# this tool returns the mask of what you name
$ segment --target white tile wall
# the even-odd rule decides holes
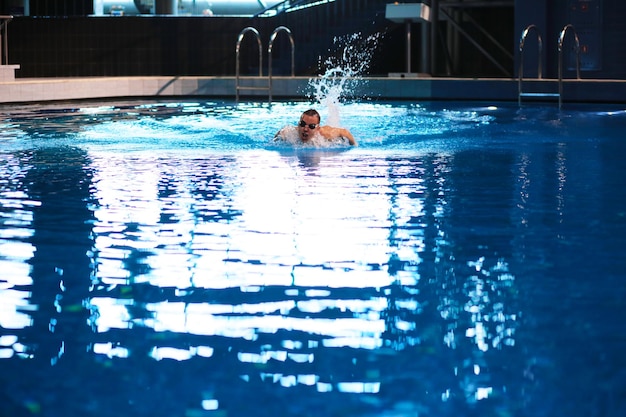
[[[0,103],[65,100],[97,98],[134,97],[148,97],[195,96],[199,95],[212,96],[235,97],[235,84],[234,77],[102,77],[79,78],[11,79],[5,80],[0,77]],[[299,84],[308,82],[308,78],[301,78],[295,82]],[[266,96],[267,92],[260,91],[258,95]],[[266,79],[257,81],[267,83]],[[295,87],[293,91],[300,91]]]
[[[114,77],[17,79],[8,81],[0,80],[0,104],[5,103],[101,98],[140,98],[186,96],[224,97],[235,99],[235,77],[161,77]],[[385,99],[401,99],[418,100],[439,99],[510,100],[517,101],[517,79],[471,79],[431,78],[400,78],[374,77],[366,80],[363,91],[356,95]],[[565,85],[565,96],[572,101],[624,102],[626,95],[626,80],[568,80],[573,86]],[[273,96],[276,100],[281,97],[302,98],[310,79],[306,77],[275,77],[273,85]],[[267,85],[267,78],[241,80],[246,85]],[[245,91],[244,94],[267,98],[268,92],[265,90]]]

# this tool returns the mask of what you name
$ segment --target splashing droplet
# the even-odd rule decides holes
[[[324,62],[320,64],[320,70],[324,72],[321,77],[311,80],[308,85],[313,92],[308,96],[328,109],[327,124],[334,126],[341,126],[340,113],[340,105],[343,100],[353,96],[359,85],[365,82],[363,77],[369,68],[373,54],[377,46],[380,37],[379,33],[373,34],[365,38],[359,33],[334,38],[335,48]]]

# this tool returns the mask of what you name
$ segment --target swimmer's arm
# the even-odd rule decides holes
[[[354,146],[358,146],[356,141],[350,131],[346,129],[341,129],[342,133],[341,136],[346,137],[351,145]]]
[[[356,141],[351,133],[348,129],[326,126],[320,127],[320,132],[326,139],[331,140],[342,137],[347,138],[351,146],[358,146]]]
[[[277,141],[284,140],[283,132],[284,128],[283,128],[276,133],[273,138],[273,141]]]

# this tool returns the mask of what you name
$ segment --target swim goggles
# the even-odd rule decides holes
[[[299,125],[299,127],[303,127],[307,126],[312,130],[316,128],[319,124],[308,124],[306,123],[302,120],[300,120]]]

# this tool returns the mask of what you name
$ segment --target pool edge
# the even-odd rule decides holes
[[[0,104],[95,99],[201,97],[235,98],[235,77],[148,76],[144,77],[94,77],[17,79],[13,81],[0,82]],[[351,96],[358,98],[398,100],[483,100],[518,101],[518,79],[476,79],[416,77],[412,78],[392,77],[367,77],[352,80]],[[626,102],[626,80],[585,79],[581,80],[567,79],[563,81],[563,102]],[[306,98],[311,91],[309,83],[313,77],[272,77],[272,96],[274,100],[297,99]],[[524,80],[524,91],[557,92],[558,88],[557,80]],[[241,98],[268,100],[268,90],[241,90]],[[267,86],[268,78],[250,77],[241,77],[240,85],[259,87]]]

